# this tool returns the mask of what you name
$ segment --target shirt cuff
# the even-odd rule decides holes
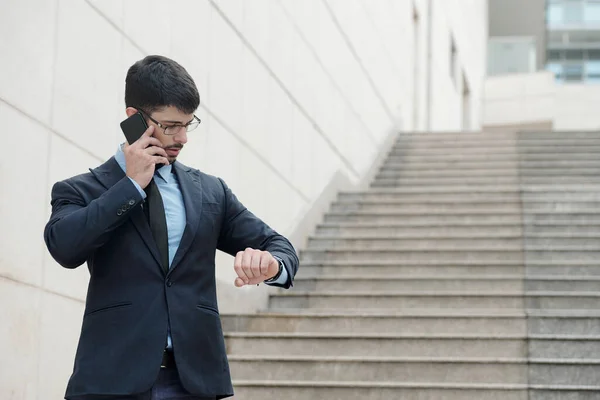
[[[146,198],[146,194],[145,192],[137,182],[130,177],[128,177],[129,179],[134,185],[135,186],[142,197],[142,199],[144,199]]]

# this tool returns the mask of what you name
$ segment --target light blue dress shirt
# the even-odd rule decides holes
[[[163,201],[166,217],[168,237],[169,267],[174,258],[182,237],[185,228],[186,220],[186,213],[182,194],[176,176],[172,170],[172,165],[165,165],[155,173],[155,180]],[[115,157],[122,170],[126,173],[126,163],[125,156],[122,150],[122,145],[119,144]],[[288,272],[284,267],[280,276],[276,281],[270,283],[284,284],[288,278]],[[129,178],[138,190],[142,198],[146,199],[146,194],[139,184],[131,178]],[[172,348],[171,338],[169,334],[167,348]]]

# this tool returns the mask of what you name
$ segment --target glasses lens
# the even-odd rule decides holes
[[[193,119],[195,120],[188,125],[187,126],[187,130],[188,132],[192,131],[198,127],[200,123],[200,120],[196,119]]]
[[[185,128],[184,126],[179,125],[177,126],[172,126],[166,127],[164,131],[165,135],[177,135],[177,134],[182,132]]]

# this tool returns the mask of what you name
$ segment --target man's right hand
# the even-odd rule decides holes
[[[160,141],[152,136],[154,130],[154,126],[150,126],[138,140],[132,144],[126,143],[123,149],[125,155],[126,165],[126,175],[139,184],[141,188],[145,188],[150,182],[154,174],[156,164],[169,164],[166,151],[163,149]]]

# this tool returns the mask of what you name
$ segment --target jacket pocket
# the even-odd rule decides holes
[[[120,302],[122,303],[117,303],[106,306],[92,310],[86,313],[84,316],[88,316],[102,312],[121,308],[130,306],[133,304],[130,302]]]
[[[200,310],[203,311],[208,312],[217,316],[219,316],[219,313],[217,309],[211,306],[203,305],[199,304],[195,307]]]

